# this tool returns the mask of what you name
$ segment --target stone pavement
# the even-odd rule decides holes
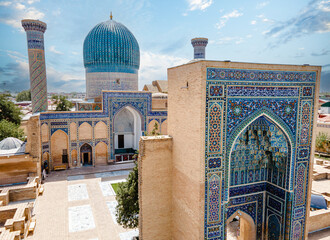
[[[36,227],[33,235],[29,236],[28,239],[45,240],[49,239],[54,240],[76,239],[83,240],[130,240],[133,236],[138,235],[137,230],[125,230],[114,221],[114,213],[110,207],[116,204],[114,192],[110,184],[113,182],[125,181],[129,171],[134,167],[133,163],[99,167],[81,167],[83,168],[57,172],[52,172],[47,178],[44,184],[44,194],[38,197],[35,203],[34,214],[37,221]]]

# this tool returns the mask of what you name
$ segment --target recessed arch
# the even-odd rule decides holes
[[[81,164],[84,165],[92,165],[92,156],[93,158],[92,154],[93,150],[92,152],[92,146],[90,144],[86,143],[84,143],[80,148],[80,154]]]
[[[100,142],[96,145],[95,150],[95,165],[106,165],[107,163],[107,157],[108,155],[107,146],[104,142]]]
[[[102,121],[100,121],[95,125],[94,130],[94,135],[95,139],[106,138],[108,138],[108,132],[107,125]]]
[[[124,109],[126,108],[131,109],[132,112],[134,112],[139,115],[139,116],[141,120],[141,130],[143,131],[147,130],[145,129],[145,125],[144,122],[145,124],[144,114],[141,113],[139,109],[136,108],[136,107],[129,103],[127,103],[115,112],[114,111],[114,115],[113,119],[115,119],[116,115]]]
[[[166,135],[167,133],[167,120],[166,120],[162,122],[161,127],[161,133],[162,135]]]
[[[115,114],[113,121],[114,149],[124,148],[125,149],[131,148],[138,149],[139,144],[139,140],[142,135],[142,119],[139,112],[137,111],[129,105],[127,105]],[[123,147],[122,145],[121,141],[123,141]],[[119,139],[122,138],[122,140]]]
[[[267,229],[267,239],[270,240],[279,240],[281,236],[281,223],[278,216],[274,214],[272,214],[268,216],[267,221],[267,226],[266,231]]]
[[[45,124],[42,124],[41,128],[42,142],[48,142],[49,140],[49,131],[48,124],[44,123]]]
[[[78,131],[79,135],[79,140],[92,139],[92,135],[93,133],[92,126],[87,122],[82,123],[79,127]]]
[[[77,140],[77,124],[74,122],[73,121],[70,125],[70,140],[73,141]]]
[[[53,163],[53,165],[62,164],[62,154],[68,150],[68,136],[64,131],[59,129],[54,132],[51,137],[51,159]]]
[[[156,134],[160,133],[160,129],[161,125],[160,124],[157,120],[153,119],[148,125],[148,134],[151,134],[153,130],[155,129],[155,131]],[[157,125],[157,129],[156,130],[155,127],[156,128]]]
[[[287,125],[282,121],[284,120],[278,119],[274,120],[274,115],[271,111],[266,112],[264,108],[262,111],[257,114],[254,114],[243,121],[237,126],[235,131],[232,133],[232,137],[230,137],[227,146],[227,156],[226,167],[228,174],[227,173],[228,182],[230,183],[231,174],[230,169],[231,171],[231,159],[234,146],[240,135],[255,121],[259,118],[262,117],[266,118],[268,121],[277,127],[282,131],[289,146],[288,145],[289,154],[288,159],[287,166],[291,166],[293,162],[294,157],[292,149],[294,148],[293,142],[291,140],[292,135],[291,131],[287,132],[289,129],[286,127],[282,127]],[[289,175],[285,177],[285,179],[289,179],[289,184],[285,187],[290,188],[293,180],[291,178],[291,174],[290,170],[287,174]],[[227,197],[227,202],[228,200],[228,195]]]
[[[71,161],[73,166],[77,166],[78,160],[77,149],[76,151],[75,149],[71,151]]]
[[[256,234],[256,225],[252,217],[247,213],[239,209],[229,216],[228,217],[226,223],[226,229],[227,231],[228,224],[234,220],[234,218],[239,217],[240,225],[240,239],[249,240],[255,240],[257,235]]]

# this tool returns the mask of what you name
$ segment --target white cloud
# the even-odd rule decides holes
[[[176,57],[174,56],[162,54],[158,54],[150,52],[146,52],[142,51],[141,54],[141,65],[139,73],[139,89],[143,89],[142,88],[145,84],[149,84],[154,80],[166,80],[167,78],[167,68],[172,67],[186,63],[189,61],[188,59]]]
[[[3,1],[5,2],[0,2],[0,6],[9,6],[13,3],[12,2],[8,1]]]
[[[62,52],[61,52],[57,50],[56,50],[54,45],[53,45],[49,47],[49,51],[59,55],[62,55],[64,53]]]
[[[231,18],[235,18],[239,17],[243,15],[243,13],[241,13],[237,10],[233,10],[233,11],[222,16],[219,21],[216,25],[217,28],[220,29],[224,27],[229,19]]]
[[[254,25],[258,22],[256,20],[252,20],[251,23],[253,25]]]
[[[268,5],[270,3],[268,2],[260,2],[262,3],[258,3],[256,7],[257,9],[261,9]]]
[[[212,5],[213,1],[214,0],[187,0],[189,4],[189,9],[190,11],[199,10],[204,10],[210,6]]]
[[[24,5],[20,3],[16,3],[15,8],[18,10],[24,10],[25,9],[25,5]]]
[[[318,9],[325,12],[330,12],[330,0],[326,1],[322,1],[319,3],[318,4],[317,9]]]
[[[31,5],[32,4],[36,2],[40,2],[40,0],[27,0],[26,2]],[[23,1],[24,1],[25,0],[23,0]]]
[[[31,4],[37,1],[17,1],[15,5],[9,2],[4,2],[0,3],[3,6],[9,6],[11,7],[7,10],[7,14],[0,17],[0,22],[4,23],[13,27],[16,28],[21,29],[19,30],[24,31],[21,25],[21,20],[24,19],[42,19],[45,15],[45,14],[34,7],[32,6],[27,7],[24,3]]]
[[[78,55],[79,53],[74,51],[70,52],[74,55]]]
[[[264,14],[261,14],[256,17],[260,18],[262,22],[274,23],[274,21],[270,19],[266,18]]]
[[[316,33],[323,33],[330,32],[330,0],[325,0],[321,1],[319,0],[315,0],[309,2],[299,13],[286,21],[279,22],[270,29],[265,32],[266,36],[272,38],[276,38],[274,43],[269,47],[274,47],[279,44],[283,44],[288,42],[293,39],[298,38],[302,36],[309,35]]]

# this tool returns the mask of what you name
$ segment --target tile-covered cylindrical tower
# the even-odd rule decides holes
[[[191,43],[194,49],[194,59],[205,59],[205,49],[208,43],[208,39],[206,38],[193,38],[191,41]]]
[[[44,33],[47,27],[46,23],[38,20],[24,19],[22,21],[22,25],[25,30],[27,34],[27,41],[29,62],[30,76],[31,99],[32,101],[32,112],[34,113],[47,111],[48,107],[47,98],[47,91],[46,68],[45,64],[44,43]]]

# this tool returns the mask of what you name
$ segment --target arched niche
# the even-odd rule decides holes
[[[51,157],[53,164],[53,165],[62,164],[62,157],[63,153],[67,152],[68,148],[68,136],[65,132],[61,130],[57,130],[56,132],[52,134],[51,139]]]
[[[49,159],[49,154],[50,153],[46,152],[44,153],[43,153],[42,158],[43,164],[46,160],[48,163]]]
[[[86,143],[84,143],[80,148],[80,153],[81,165],[86,166],[91,165],[93,164],[92,159],[93,155],[92,157],[92,146],[90,144]]]
[[[92,127],[89,123],[86,122],[82,123],[79,127],[78,134],[79,132],[79,140],[92,139]]]
[[[70,137],[71,141],[76,141],[77,139],[77,124],[73,122],[70,124]]]
[[[114,120],[114,145],[115,149],[130,149],[128,148],[138,149],[139,144],[139,140],[142,135],[141,122],[142,122],[140,114],[133,108],[129,106],[122,109],[115,115]]]
[[[239,210],[235,212],[227,219],[226,223],[226,227],[227,237],[229,233],[228,231],[229,225],[229,224],[233,224],[234,220],[234,218],[238,219],[238,230],[239,236],[236,238],[239,240],[256,240],[257,235],[256,234],[256,226],[254,221],[252,217],[248,214],[243,211]]]
[[[162,135],[166,135],[167,133],[167,120],[163,121],[163,123],[161,125],[161,133]]]
[[[279,217],[274,214],[268,216],[267,223],[267,240],[280,240],[281,238],[281,223],[279,219]]]
[[[76,151],[75,149],[71,151],[71,161],[73,166],[77,166],[78,164],[78,160],[77,149]]]
[[[101,121],[97,123],[94,128],[94,135],[95,139],[106,138],[108,138],[108,132],[107,125],[102,121]]]
[[[100,142],[96,145],[95,150],[95,165],[106,165],[107,163],[108,150],[107,146],[104,142]]]
[[[255,119],[238,134],[232,146],[229,158],[230,186],[235,186],[252,183],[266,181],[270,182],[282,188],[288,188],[286,179],[288,174],[286,171],[290,163],[291,155],[291,147],[289,139],[283,130],[274,122],[266,116],[262,115]]]
[[[42,124],[41,128],[42,142],[48,142],[49,140],[49,129],[47,124],[45,123],[43,124]]]
[[[154,129],[155,129],[155,133],[158,134],[156,133],[160,133],[160,127],[161,127],[159,122],[156,120],[152,120],[148,125],[148,134],[151,134]]]

